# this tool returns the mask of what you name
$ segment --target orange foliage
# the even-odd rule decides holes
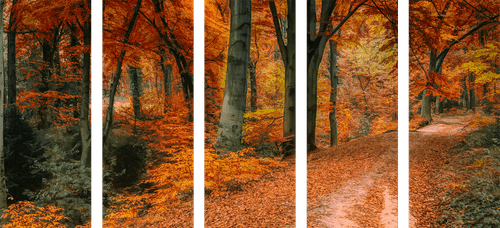
[[[22,228],[24,227],[29,228],[62,227],[68,227],[62,224],[63,220],[71,219],[62,215],[63,209],[52,206],[40,207],[35,206],[33,202],[25,201],[21,201],[11,205],[6,209],[4,211],[1,218],[7,223],[2,224],[0,227],[7,228]]]

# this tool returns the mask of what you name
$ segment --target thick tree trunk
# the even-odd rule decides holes
[[[129,65],[128,73],[130,77],[130,83],[132,95],[132,100],[134,115],[136,119],[141,119],[141,103],[140,99],[141,93],[141,82],[139,74],[139,69],[135,67],[130,67]]]
[[[0,105],[0,164],[0,216],[2,215],[3,209],[7,209],[7,194],[6,177],[4,161],[5,157],[4,148],[3,131],[4,133],[4,108],[3,101],[5,96],[4,83],[5,79],[4,78],[4,68],[3,64],[1,64],[0,67],[0,101],[2,101],[2,105]],[[2,38],[0,44],[0,53],[3,53],[3,38],[4,30],[2,25],[0,28],[0,37]],[[0,2],[0,12],[3,12],[4,1],[2,0]],[[0,24],[3,25],[3,17],[0,17]],[[3,54],[0,57],[0,62],[3,63],[3,58]],[[0,225],[4,222],[0,221]]]
[[[337,58],[338,54],[336,48],[337,42],[331,40],[329,41],[330,47],[330,66],[329,70],[330,76],[330,80],[332,89],[330,95],[330,102],[334,105],[330,111],[329,117],[330,123],[330,146],[337,146],[338,144],[337,120],[336,117],[337,94],[338,77],[337,75],[338,69],[337,62]]]
[[[122,50],[118,59],[117,66],[115,76],[114,76],[112,85],[111,85],[109,102],[107,110],[106,117],[103,129],[103,142],[102,140],[103,146],[108,136],[112,125],[113,119],[114,99],[116,92],[117,86],[121,77],[123,60],[125,55],[125,50]],[[137,0],[137,4],[136,6],[131,20],[127,31],[125,34],[123,42],[125,44],[127,44],[131,33],[135,24],[141,5],[142,0]]]
[[[7,47],[8,49],[7,57],[8,59],[7,71],[8,79],[8,105],[15,104],[16,100],[16,85],[17,81],[16,74],[16,44],[15,46],[16,38],[16,28],[14,27],[15,21],[14,11],[12,10],[10,14],[10,17],[7,37],[8,41]],[[12,4],[15,5],[18,0],[13,0]]]
[[[254,64],[252,61],[249,61],[249,71],[250,91],[251,92],[250,97],[250,107],[252,112],[255,112],[257,109],[257,89],[256,74],[256,70],[257,60]]]
[[[217,137],[217,148],[223,152],[232,151],[238,151],[241,147],[242,129],[246,104],[247,78],[247,66],[249,58],[251,30],[251,0],[230,0],[231,15],[230,33],[227,64],[227,68],[224,95]]]
[[[91,134],[89,113],[90,107],[90,74],[91,60],[90,56],[91,34],[91,29],[90,12],[85,22],[83,30],[83,35],[85,50],[86,50],[83,55],[83,59],[81,93],[80,118],[80,129],[82,144],[81,164],[89,168],[91,167]],[[90,0],[86,0],[88,1],[88,6],[90,6]]]

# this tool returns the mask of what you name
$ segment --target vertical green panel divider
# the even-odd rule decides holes
[[[203,166],[203,143],[204,139],[203,135],[204,115],[204,91],[203,87],[204,77],[204,53],[203,34],[204,30],[203,17],[203,0],[196,0],[194,8],[194,69],[195,75],[194,86],[195,90],[194,97],[194,163],[194,226],[197,228],[203,227],[204,222],[203,211],[204,192],[203,181],[204,177]]]
[[[305,124],[306,110],[304,101],[306,96],[305,93],[306,89],[305,74],[306,70],[304,66],[305,61],[306,45],[305,40],[306,35],[305,22],[306,9],[304,0],[297,0],[296,4],[297,20],[297,60],[297,76],[296,85],[297,107],[296,114],[297,112],[296,147],[296,179],[297,192],[296,203],[296,227],[306,227],[306,159],[305,136],[305,131],[306,129]]]
[[[92,140],[94,143],[92,150],[93,154],[92,161],[92,227],[102,227],[102,185],[101,170],[102,172],[101,163],[102,159],[101,154],[101,110],[102,106],[101,101],[101,80],[102,44],[102,17],[102,7],[101,0],[93,0],[92,13],[92,73],[93,77],[92,82]]]
[[[398,9],[399,7],[398,20],[398,36],[399,58],[399,113],[398,117],[399,147],[399,180],[398,187],[399,191],[398,222],[400,228],[408,227],[408,149],[408,2],[405,0],[399,0]]]

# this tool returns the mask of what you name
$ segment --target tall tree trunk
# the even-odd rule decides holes
[[[287,0],[287,19],[285,23],[287,27],[286,30],[280,26],[279,19],[278,17],[274,0],[270,0],[269,3],[273,18],[274,25],[279,48],[285,67],[285,95],[284,108],[283,131],[283,137],[292,137],[291,143],[295,142],[295,131],[296,127],[295,104],[296,97],[295,92],[295,79],[296,75],[295,71],[296,47],[296,33],[295,0]],[[287,31],[287,43],[284,42],[282,31]]]
[[[8,42],[7,46],[8,50],[7,56],[8,60],[7,70],[8,80],[8,105],[15,104],[16,100],[16,82],[17,84],[16,71],[16,28],[14,27],[15,19],[14,10],[11,10],[8,28],[8,32],[7,36]],[[18,0],[13,0],[12,4],[15,5]]]
[[[329,114],[330,126],[330,146],[337,146],[338,144],[337,120],[336,117],[337,94],[338,77],[337,74],[338,71],[337,60],[338,53],[336,49],[337,42],[330,40],[330,66],[329,70],[330,76],[330,80],[332,89],[330,95],[330,101],[333,105],[332,109],[331,109]]]
[[[466,110],[468,110],[470,106],[469,97],[468,93],[467,82],[466,78],[465,76],[462,80],[462,86],[463,90],[462,99],[462,104]]]
[[[45,93],[50,89],[49,84],[49,78],[51,77],[53,64],[53,59],[54,49],[52,44],[47,40],[42,41],[42,54],[43,64],[41,72],[41,85],[37,88],[41,93]],[[38,129],[44,129],[49,128],[50,111],[46,103],[47,103],[46,98],[42,98],[41,104],[39,108],[38,113],[40,118],[40,122],[38,124]]]
[[[109,135],[109,132],[111,128],[113,120],[114,100],[115,95],[118,84],[121,77],[123,60],[125,55],[126,50],[122,50],[118,59],[116,71],[111,87],[110,91],[110,95],[109,102],[107,110],[106,117],[103,129],[103,139],[102,143],[104,144]],[[125,34],[123,42],[125,44],[127,44],[131,33],[135,24],[141,5],[142,0],[137,0],[137,4],[136,6],[128,28]]]
[[[250,98],[250,107],[252,112],[255,112],[257,109],[257,90],[256,73],[256,69],[257,61],[255,61],[255,63],[250,60],[248,64],[249,64],[249,71],[250,77],[249,75],[250,87],[250,93],[251,91]]]
[[[132,92],[132,100],[134,115],[136,119],[141,119],[141,103],[140,99],[141,93],[141,80],[139,74],[139,69],[135,67],[129,67],[128,73],[130,77],[130,84]]]
[[[7,196],[6,175],[4,161],[5,159],[3,134],[4,130],[4,107],[3,102],[5,94],[4,85],[4,68],[3,64],[0,64],[0,101],[2,101],[2,105],[0,105],[0,164],[0,216],[2,215],[3,209],[7,209]],[[3,26],[0,26],[0,53],[4,52],[3,47],[3,36],[4,32],[3,30]],[[2,0],[0,2],[0,12],[3,12],[4,5],[4,1]],[[3,54],[0,57],[0,63],[3,63]],[[3,25],[3,16],[0,19],[0,24]],[[4,223],[0,221],[0,224]]]
[[[469,109],[475,111],[476,103],[475,92],[474,85],[475,77],[471,72],[469,75],[469,104],[470,102]]]
[[[336,6],[336,1],[322,1],[320,21],[317,27],[316,10],[316,5],[314,0],[307,0],[307,28],[308,32],[307,47],[307,98],[307,138],[308,150],[313,150],[317,148],[315,140],[316,128],[317,98],[317,76],[327,40],[337,32],[342,26],[361,6],[365,4],[368,0],[361,2],[351,9],[338,25],[331,30],[330,31],[331,25],[330,20],[333,11]]]
[[[223,152],[232,151],[238,151],[241,147],[242,129],[246,104],[247,78],[247,66],[249,58],[250,49],[251,21],[251,0],[230,0],[231,17],[229,45],[228,49],[227,68],[224,95],[217,137],[217,148]]]
[[[166,113],[166,109],[169,102],[169,98],[172,94],[172,67],[169,63],[169,65],[163,66],[164,82],[164,95],[165,111]]]
[[[72,48],[76,48],[74,47],[78,46],[79,42],[77,31],[77,26],[73,24],[70,25],[70,47]],[[70,68],[73,75],[77,75],[78,74],[79,64],[80,66],[79,58],[77,53],[73,53],[70,58],[71,63],[71,67]],[[76,108],[79,104],[79,102],[78,98],[74,98],[70,99],[70,101]],[[79,118],[80,116],[79,111],[80,110],[76,109],[73,112],[73,117],[75,118]],[[79,83],[75,82],[68,82],[68,83],[71,87],[77,87]]]
[[[84,23],[83,32],[83,37],[85,50],[83,55],[83,59],[81,93],[80,118],[80,129],[82,144],[81,164],[89,168],[91,167],[91,134],[89,113],[90,107],[90,76],[91,58],[90,54],[91,36],[91,22],[90,13],[88,13],[87,17]],[[91,4],[89,0],[87,0],[89,8]]]

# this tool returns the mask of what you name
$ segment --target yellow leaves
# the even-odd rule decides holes
[[[24,228],[22,227],[31,228],[60,227],[67,227],[66,225],[62,225],[61,222],[71,218],[65,217],[62,213],[63,209],[52,206],[38,207],[33,204],[33,202],[27,201],[22,201],[11,205],[6,209],[2,215],[2,220],[6,222],[5,224],[0,227],[5,228]]]

